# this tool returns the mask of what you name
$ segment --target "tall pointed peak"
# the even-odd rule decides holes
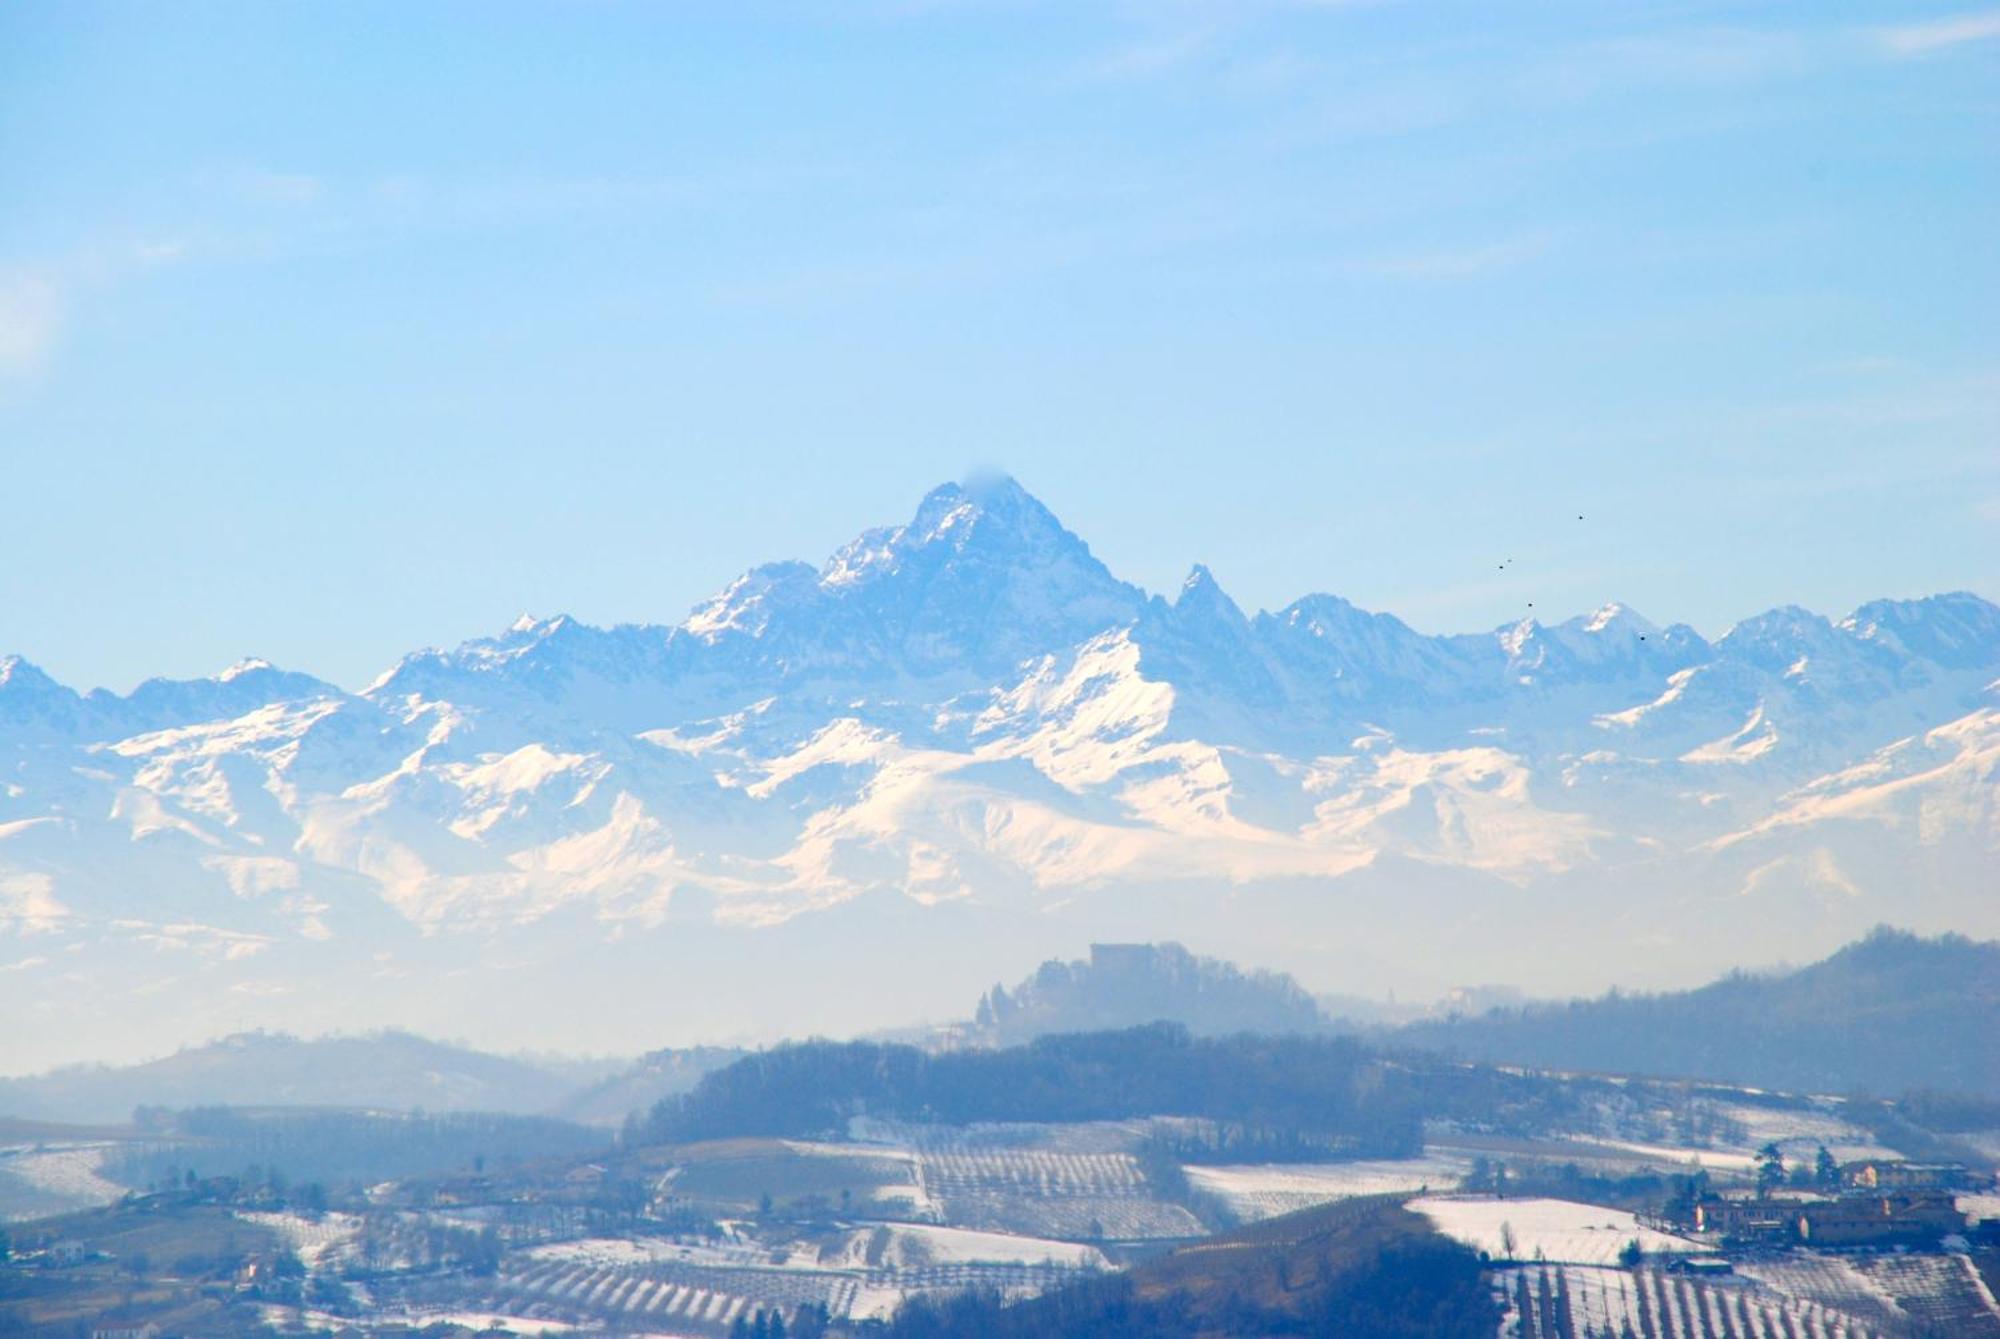
[[[1176,608],[1218,603],[1227,604],[1232,610],[1236,608],[1234,602],[1226,593],[1206,564],[1196,563],[1191,568],[1176,599]]]
[[[975,470],[956,486],[961,494],[983,508],[1005,508],[1025,505],[1042,509],[1042,504],[1010,474],[996,470]]]
[[[1174,613],[1184,621],[1197,620],[1208,623],[1223,623],[1235,629],[1245,626],[1247,621],[1241,610],[1222,588],[1206,565],[1197,563],[1192,568],[1173,605]]]
[[[12,687],[18,690],[32,690],[36,691],[61,690],[62,686],[38,666],[19,654],[10,654],[0,658],[0,687]]]
[[[989,532],[997,530],[1024,537],[1056,536],[1068,533],[1051,511],[1010,475],[995,472],[971,474],[965,481],[939,485],[924,496],[911,523],[898,539],[923,543],[958,532],[960,536],[973,527]]]
[[[820,571],[820,585],[830,588],[864,587],[883,577],[913,570],[933,571],[965,555],[990,568],[1043,568],[1072,562],[1093,569],[1100,582],[1114,582],[1079,537],[1067,530],[1052,512],[1009,475],[976,475],[964,482],[942,484],[925,495],[908,525],[866,531],[834,553]]]

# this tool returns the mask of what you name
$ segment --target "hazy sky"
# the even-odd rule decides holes
[[[1442,631],[1623,601],[1708,630],[1787,601],[1838,613],[1871,596],[2000,584],[2000,9],[1901,4],[980,3],[99,5],[0,6],[0,651],[18,650],[79,687],[208,672],[253,652],[357,687],[406,649],[494,631],[522,611],[667,622],[755,561],[823,555],[862,527],[905,519],[928,486],[985,467],[1013,471],[1128,579],[1170,590],[1201,559],[1248,609],[1327,589]]]

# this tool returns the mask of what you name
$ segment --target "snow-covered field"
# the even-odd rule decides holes
[[[2000,1128],[1954,1133],[1953,1138],[1974,1148],[1996,1163],[2000,1163]]]
[[[56,1145],[24,1145],[0,1149],[0,1180],[13,1182],[14,1195],[7,1194],[8,1187],[0,1184],[0,1214],[8,1202],[18,1200],[25,1214],[37,1215],[114,1203],[124,1195],[127,1188],[100,1175],[100,1169],[111,1144],[97,1142]]]
[[[1781,1109],[1746,1103],[1716,1103],[1718,1111],[1743,1129],[1739,1149],[1751,1153],[1768,1143],[1776,1142],[1788,1161],[1800,1159],[1811,1160],[1821,1144],[1842,1162],[1881,1157],[1896,1158],[1902,1155],[1875,1142],[1869,1131],[1828,1111]]]
[[[770,1251],[763,1246],[708,1243],[683,1243],[661,1238],[613,1238],[599,1237],[538,1245],[522,1253],[526,1258],[539,1262],[557,1262],[599,1268],[615,1268],[663,1262],[690,1263],[723,1268],[769,1267],[774,1263]]]
[[[1951,1336],[1955,1339],[1992,1339],[2000,1334],[2000,1305],[1967,1258],[1961,1255],[1918,1253],[1839,1256],[1797,1252],[1787,1256],[1739,1263],[1738,1273],[1772,1291],[1836,1311],[1889,1330]]]
[[[1686,1147],[1652,1144],[1594,1136],[1573,1136],[1583,1143],[1593,1144],[1684,1168],[1698,1166],[1712,1170],[1747,1173],[1755,1167],[1755,1157],[1751,1153],[1727,1149]]]
[[[963,1150],[927,1152],[922,1157],[923,1182],[931,1194],[949,1197],[956,1189],[1008,1190],[1039,1195],[1118,1195],[1144,1193],[1144,1177],[1135,1158],[1126,1153],[1071,1153],[1039,1149],[1031,1150]]]
[[[1108,1263],[1100,1250],[1085,1244],[929,1225],[900,1225],[879,1230],[887,1238],[878,1253],[879,1267],[895,1269],[944,1264],[987,1263],[1052,1264],[1076,1268],[1103,1268]],[[863,1248],[878,1232],[866,1231],[855,1234]],[[818,1261],[823,1267],[837,1264],[822,1251]]]
[[[1857,1266],[1855,1257],[1799,1253],[1785,1256],[1739,1262],[1736,1272],[1786,1296],[1808,1300],[1877,1325],[1898,1326],[1907,1325],[1911,1317],[1877,1278]]]
[[[1221,1200],[1242,1221],[1254,1221],[1353,1196],[1448,1189],[1456,1185],[1470,1169],[1469,1159],[1448,1154],[1413,1159],[1311,1164],[1264,1164],[1184,1167],[1190,1185]]]
[[[894,1215],[936,1220],[943,1218],[942,1208],[927,1190],[921,1173],[921,1155],[909,1143],[913,1128],[858,1116],[851,1121],[853,1144],[791,1140],[783,1141],[785,1149],[800,1156],[834,1159],[891,1160],[908,1164],[909,1183],[878,1185],[866,1198]]]
[[[424,1311],[385,1319],[402,1322],[418,1329],[440,1324],[461,1326],[474,1331],[486,1331],[489,1327],[502,1328],[518,1335],[534,1336],[571,1333],[580,1327],[566,1322],[530,1318],[480,1311]],[[287,1308],[272,1308],[271,1324],[282,1325],[292,1320],[294,1313]],[[678,1339],[678,1335],[644,1331],[664,1339]],[[338,1328],[339,1318],[334,1318]]]
[[[332,1212],[313,1218],[293,1213],[246,1211],[238,1210],[236,1218],[271,1229],[284,1237],[307,1268],[319,1268],[357,1237],[362,1221],[358,1216]]]
[[[597,1331],[637,1334],[694,1332],[710,1334],[760,1310],[776,1310],[793,1319],[803,1304],[825,1305],[835,1317],[885,1317],[905,1298],[917,1292],[987,1288],[1014,1295],[1043,1291],[1102,1265],[1097,1252],[1058,1242],[987,1242],[982,1234],[900,1226],[880,1230],[900,1235],[877,1251],[865,1239],[832,1252],[843,1267],[822,1266],[812,1254],[795,1250],[781,1263],[654,1258],[610,1265],[590,1256],[545,1251],[513,1256],[480,1295],[469,1295],[458,1308],[467,1315],[517,1315],[560,1320]]]
[[[842,1310],[855,1281],[799,1271],[738,1269],[730,1270],[664,1264],[630,1268],[596,1266],[586,1262],[539,1259],[501,1271],[482,1302],[463,1308],[469,1315],[514,1314],[565,1320],[600,1333],[611,1319],[617,1332],[647,1334],[711,1333],[763,1308],[794,1312],[802,1302],[829,1303],[836,1312]]]
[[[1513,1339],[1556,1339],[1562,1335],[1593,1336],[1648,1335],[1663,1339],[1876,1339],[1886,1333],[1867,1320],[1812,1301],[1775,1293],[1736,1279],[1696,1280],[1651,1269],[1632,1271],[1590,1265],[1523,1266],[1495,1276],[1507,1314],[1501,1332]]]
[[[1602,1265],[1614,1264],[1628,1243],[1636,1240],[1647,1255],[1702,1252],[1706,1249],[1691,1240],[1642,1227],[1630,1212],[1563,1200],[1427,1196],[1410,1201],[1410,1208],[1430,1218],[1440,1232],[1494,1258]],[[1510,1234],[1514,1244],[1510,1253],[1503,1242]]]
[[[2000,1193],[1959,1194],[1955,1199],[1956,1207],[1974,1224],[1989,1220],[2000,1219]]]
[[[1153,1198],[1137,1160],[1130,1153],[1066,1151],[1044,1147],[1011,1147],[997,1142],[956,1138],[922,1150],[919,1181],[927,1198],[941,1207],[944,1221],[953,1226],[1039,1237],[1075,1239],[1158,1239],[1201,1235],[1201,1225],[1186,1209]],[[1107,1132],[1087,1127],[1077,1135],[1087,1141]]]

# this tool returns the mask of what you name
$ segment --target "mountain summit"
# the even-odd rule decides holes
[[[0,662],[0,933],[16,945],[0,972],[0,1007],[33,1021],[51,1056],[262,1025],[312,1030],[392,1023],[564,1045],[637,998],[673,1006],[672,1024],[631,1022],[633,1048],[751,1032],[872,1026],[956,1001],[964,974],[992,981],[1092,940],[1180,940],[1351,993],[1507,978],[1546,992],[1687,981],[1739,958],[1745,935],[1765,935],[1802,957],[1886,922],[2000,934],[1990,875],[2000,846],[2000,608],[1968,592],[1864,605],[1842,620],[1789,608],[1750,618],[1715,642],[1612,603],[1569,619],[1436,638],[1326,593],[1250,615],[1198,564],[1171,601],[1124,583],[1018,482],[995,476],[932,489],[905,524],[866,531],[824,560],[754,567],[675,624],[595,628],[567,617],[524,618],[489,638],[411,654],[358,694],[253,660],[206,679],[79,695],[15,656]]]

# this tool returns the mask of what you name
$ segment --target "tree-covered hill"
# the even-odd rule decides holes
[[[1436,1234],[1423,1219],[1392,1199],[1352,1200],[1277,1218],[1150,1260],[1125,1273],[1082,1282],[1012,1304],[994,1294],[918,1299],[905,1306],[888,1328],[890,1339],[932,1339],[969,1335],[1011,1339],[1057,1334],[1092,1339],[1157,1339],[1214,1335],[1338,1335],[1353,1339],[1467,1339],[1494,1334],[1501,1317],[1473,1252]]]
[[[2000,944],[1950,935],[1928,939],[1883,927],[1820,962],[1783,974],[1734,974],[1696,990],[1536,1005],[1410,1025],[1396,1035],[1405,1044],[1466,1058],[1547,1068],[1687,1077],[1812,1092],[1893,1094],[1921,1089],[2000,1095]]]
[[[1117,1029],[1158,1021],[1178,1022],[1197,1035],[1217,1036],[1243,1032],[1282,1034],[1322,1031],[1327,1022],[1310,994],[1287,974],[1244,970],[1224,961],[1195,955],[1178,943],[1093,945],[1087,961],[1050,960],[1011,990],[997,984],[981,998],[972,1030],[973,1038],[988,1044],[1012,1045],[1047,1034]]]
[[[542,1112],[586,1080],[581,1066],[544,1064],[491,1054],[392,1030],[368,1034],[307,1039],[276,1032],[241,1033],[148,1062],[123,1066],[73,1066],[30,1077],[0,1079],[0,1115],[81,1122],[125,1120],[138,1106],[326,1106],[399,1110]]]

